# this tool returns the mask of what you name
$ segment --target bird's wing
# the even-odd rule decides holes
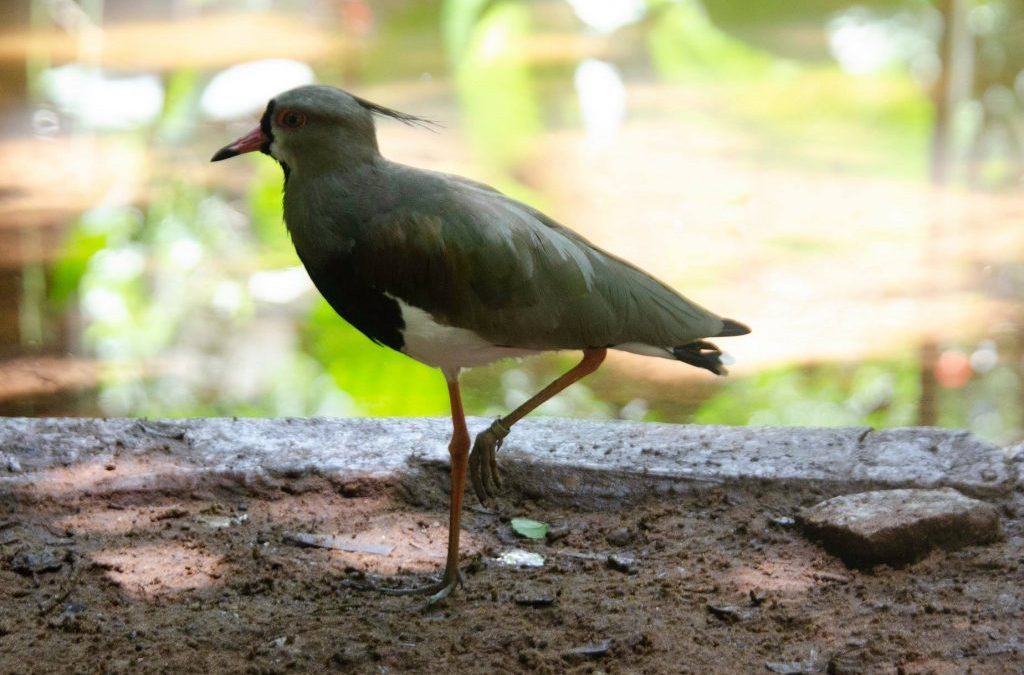
[[[431,191],[410,191],[423,196],[402,200],[402,205],[377,216],[359,239],[358,274],[371,285],[432,314],[439,322],[473,331],[493,343],[512,347],[546,349],[598,347],[637,342],[666,348],[719,333],[723,320],[688,300],[634,266],[596,248],[580,236],[537,211],[483,185],[448,176],[437,180]]]

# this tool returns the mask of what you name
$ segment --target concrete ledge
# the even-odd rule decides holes
[[[998,448],[962,431],[928,428],[875,431],[868,428],[761,428],[605,422],[540,418],[519,423],[499,453],[511,487],[527,495],[579,502],[618,501],[653,493],[679,491],[725,482],[782,482],[823,486],[836,493],[872,487],[954,487],[967,494],[991,498],[1009,495],[1017,484],[1020,465],[1013,452]],[[174,420],[5,418],[0,419],[0,488],[97,492],[184,488],[212,480],[252,484],[317,475],[338,481],[395,480],[445,466],[450,422],[446,418],[230,419],[223,418]],[[490,420],[470,419],[471,429],[482,430]]]

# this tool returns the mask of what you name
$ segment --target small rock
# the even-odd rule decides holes
[[[189,515],[189,511],[179,506],[172,506],[174,507],[167,508],[151,516],[151,520],[155,522],[180,518]]]
[[[609,568],[623,573],[632,574],[637,573],[634,568],[635,560],[630,557],[618,554],[610,554],[606,561]]]
[[[216,514],[201,514],[196,516],[196,521],[214,529],[221,529],[229,527],[232,523],[232,519],[230,517]]]
[[[779,662],[766,662],[765,665],[770,672],[788,675],[798,675],[812,671],[808,670],[803,663],[795,662],[791,663]]]
[[[825,548],[851,566],[861,567],[879,564],[904,564],[918,559],[937,546],[953,551],[966,546],[997,541],[1002,537],[997,508],[985,502],[966,497],[952,488],[930,490],[910,489],[883,490],[836,497],[800,511],[798,520],[807,536],[821,541]]]
[[[20,535],[14,528],[6,529],[0,528],[0,546],[4,546],[16,543],[20,540]]]
[[[609,651],[611,647],[611,640],[605,639],[598,643],[585,645],[571,650],[564,655],[570,658],[599,658],[605,656]]]
[[[561,539],[568,535],[571,531],[571,527],[563,525],[549,528],[546,534],[546,539],[548,543],[552,543]]]
[[[248,515],[244,513],[236,516],[227,516],[214,513],[201,513],[195,516],[195,521],[205,525],[213,529],[221,529],[245,523],[248,519]]]
[[[773,526],[779,528],[788,528],[792,527],[796,524],[796,520],[794,518],[787,516],[772,517],[768,522]]]
[[[817,572],[812,575],[815,580],[828,582],[832,582],[840,584],[847,584],[851,582],[850,578],[844,575],[827,572]]]
[[[750,611],[733,606],[721,606],[708,603],[706,606],[707,611],[717,618],[729,623],[734,623],[748,619],[751,615]]]
[[[46,625],[50,628],[72,633],[90,632],[89,626],[94,622],[86,620],[86,606],[82,603],[73,601],[65,604],[63,610],[60,614],[49,619]]]
[[[10,569],[18,574],[27,575],[56,571],[60,569],[63,563],[63,556],[58,554],[54,549],[47,548],[36,551],[22,551],[14,555],[10,562]]]
[[[858,648],[835,654],[828,660],[827,671],[830,675],[863,675],[868,672],[867,659],[863,650]]]
[[[72,601],[65,604],[63,612],[70,615],[75,615],[80,614],[86,610],[86,605],[83,603],[75,601]]]
[[[532,568],[543,567],[545,561],[543,556],[539,554],[521,549],[512,549],[502,552],[495,560],[511,567],[521,567]]]
[[[633,539],[633,535],[629,528],[623,527],[612,531],[606,535],[606,541],[613,546],[627,546]]]
[[[522,595],[515,597],[515,604],[522,606],[526,606],[535,608],[550,607],[554,602],[554,598],[549,595]]]

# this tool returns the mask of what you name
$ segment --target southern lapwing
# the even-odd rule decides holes
[[[451,487],[448,552],[443,579],[429,586],[405,591],[431,593],[430,604],[446,597],[461,580],[458,564],[461,507],[467,471],[479,500],[484,501],[500,486],[495,453],[513,425],[545,401],[598,368],[610,349],[679,361],[725,375],[720,349],[703,338],[748,334],[747,326],[707,311],[634,266],[602,250],[535,209],[473,180],[393,163],[379,153],[373,115],[388,116],[410,124],[427,123],[423,119],[383,107],[333,87],[303,86],[280,94],[269,102],[257,129],[215,153],[212,162],[259,150],[277,160],[284,172],[284,219],[298,254],[316,287],[339,315],[372,340],[441,370],[447,382],[453,427],[450,443]],[[477,436],[471,450],[458,381],[461,370],[509,357],[522,357],[552,350],[583,350],[581,362]]]

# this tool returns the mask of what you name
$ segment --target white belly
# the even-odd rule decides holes
[[[402,333],[404,341],[402,352],[418,361],[448,371],[457,371],[458,369],[485,365],[504,358],[513,358],[538,354],[538,350],[512,348],[494,345],[470,330],[444,325],[437,322],[426,312],[395,298],[399,305],[405,327]]]

